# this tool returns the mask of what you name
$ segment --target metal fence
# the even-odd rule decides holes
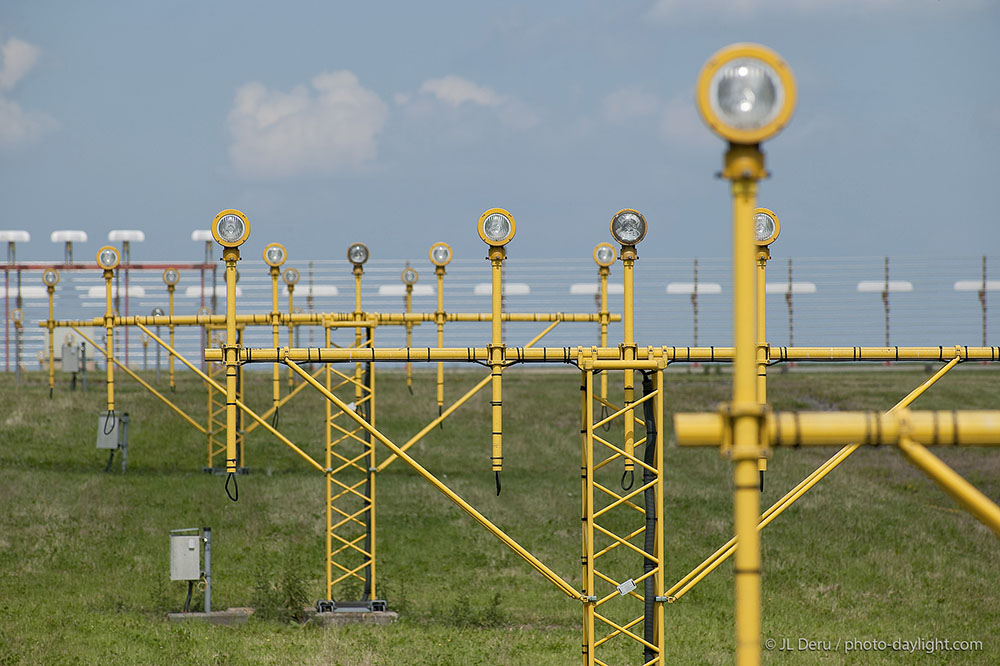
[[[768,340],[775,345],[864,346],[889,345],[986,345],[996,341],[997,315],[989,309],[990,292],[1000,290],[1000,280],[988,279],[997,265],[997,256],[956,257],[776,257],[768,263]],[[648,258],[641,255],[636,264],[635,331],[639,345],[731,345],[731,282],[729,258]],[[597,266],[589,259],[510,260],[505,263],[505,309],[512,312],[596,312]],[[22,363],[30,370],[48,355],[45,332],[37,323],[47,317],[47,295],[41,281],[42,264],[6,271],[5,369],[13,371],[15,330],[9,315],[18,298],[17,275],[24,318]],[[295,310],[343,312],[353,310],[354,286],[350,264],[343,259],[288,262],[302,273],[293,295]],[[448,264],[445,282],[445,309],[450,312],[488,312],[490,271],[487,261],[457,259]],[[104,283],[99,269],[64,272],[55,294],[56,319],[102,317],[104,310]],[[375,259],[366,264],[362,292],[363,308],[373,312],[403,312],[402,261]],[[167,292],[159,271],[130,270],[126,313],[124,280],[119,308],[122,314],[149,314],[154,307],[167,307]],[[237,309],[241,313],[268,312],[271,306],[270,281],[264,262],[243,261]],[[195,314],[203,303],[211,304],[211,273],[202,300],[201,271],[182,271],[175,298],[176,314]],[[545,344],[555,346],[598,345],[598,325],[563,323],[545,338]],[[489,337],[488,323],[449,323],[445,330],[445,346],[484,345]],[[433,312],[436,302],[433,266],[415,266],[421,275],[413,296],[413,311]],[[118,332],[117,347],[132,367],[143,367],[141,332],[132,327]],[[178,351],[191,358],[200,358],[201,329],[178,327],[176,333]],[[509,345],[522,344],[541,330],[538,324],[509,323],[504,330]],[[612,266],[609,299],[611,312],[622,312],[621,266]],[[375,335],[379,346],[404,346],[404,329],[396,326],[379,329]],[[424,324],[414,328],[413,346],[435,346],[434,325]],[[299,329],[297,346],[321,345],[322,332],[313,326]],[[247,331],[246,345],[271,346],[269,327]],[[334,333],[335,343],[350,344],[354,332],[341,330]],[[610,343],[621,338],[620,324],[611,324]],[[217,308],[224,307],[224,291],[219,273]],[[288,294],[281,284],[280,309],[287,310]],[[151,370],[156,351],[150,346],[147,363]]]

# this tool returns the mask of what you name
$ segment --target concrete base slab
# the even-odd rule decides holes
[[[339,611],[318,613],[314,610],[309,610],[306,614],[306,622],[322,626],[336,626],[359,623],[385,625],[395,622],[398,618],[398,613],[391,611],[379,611],[375,612],[367,611]]]
[[[233,626],[246,624],[249,618],[254,612],[252,608],[241,607],[243,608],[230,608],[222,611],[177,613],[168,613],[167,618],[169,622],[183,622],[198,621],[213,624],[229,626]]]

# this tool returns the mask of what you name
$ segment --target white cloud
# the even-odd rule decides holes
[[[493,107],[500,105],[505,99],[488,86],[481,86],[461,77],[454,75],[449,75],[444,77],[435,79],[428,79],[421,84],[419,92],[432,95],[440,101],[456,108],[466,102],[482,106]]]
[[[539,114],[528,104],[516,97],[502,94],[487,86],[481,85],[456,75],[447,75],[442,77],[425,80],[418,89],[418,95],[425,99],[429,98],[456,110],[466,105],[477,106],[493,110],[501,124],[512,129],[522,130],[537,126],[540,122]],[[406,94],[398,93],[395,97],[397,104],[406,105],[419,101]]]
[[[238,89],[228,119],[228,127],[232,140],[229,150],[231,161],[237,170],[247,176],[257,178],[278,178],[307,173],[331,174],[358,170],[374,162],[377,155],[377,139],[385,125],[388,113],[386,105],[376,93],[363,87],[353,72],[342,70],[315,76],[308,85],[298,85],[288,92],[268,89],[260,82],[249,82]]]
[[[928,11],[950,13],[980,9],[988,6],[988,0],[949,0],[945,3],[938,0],[811,0],[807,1],[799,0],[701,0],[694,2],[687,0],[656,0],[646,14],[651,20],[669,22],[690,19],[706,19],[728,21],[744,20],[754,16],[808,16],[855,17],[860,15],[869,16],[875,14],[890,15],[896,19],[901,15],[911,15]]]
[[[22,40],[12,37],[0,47],[0,56],[2,60],[0,67],[0,147],[10,147],[30,142],[57,126],[55,120],[45,113],[37,111],[26,111],[16,102],[7,98],[6,93],[12,90],[30,71],[41,55],[40,49]]]
[[[605,96],[602,102],[602,112],[605,119],[614,124],[622,124],[637,119],[653,116],[660,110],[661,103],[657,96],[636,86],[629,86],[617,90]]]

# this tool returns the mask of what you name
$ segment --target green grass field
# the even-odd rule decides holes
[[[379,592],[401,616],[396,625],[318,628],[282,618],[287,599],[311,602],[323,595],[323,478],[263,431],[250,436],[245,460],[253,473],[240,478],[238,504],[225,497],[223,477],[204,474],[205,438],[121,374],[117,406],[131,414],[129,472],[103,473],[107,455],[95,449],[97,413],[103,408],[103,383],[93,374],[89,393],[70,392],[63,376],[51,401],[43,375],[32,372],[21,387],[7,374],[0,381],[0,466],[0,664],[440,664],[559,665],[580,663],[581,610],[398,460],[378,477],[377,534]],[[763,638],[843,642],[836,651],[764,651],[765,663],[1000,664],[1000,540],[889,447],[861,449],[763,532]],[[485,391],[410,451],[416,458],[572,584],[580,585],[579,377],[575,372],[513,369],[505,374],[505,465],[503,495],[496,497],[489,465],[489,395]],[[672,445],[666,450],[666,531],[668,584],[680,578],[731,536],[731,466],[712,450],[681,450]],[[813,372],[801,367],[769,376],[769,397],[776,409],[887,409],[930,374],[925,368]],[[731,663],[733,640],[732,568],[728,561],[678,602],[667,606],[668,661],[680,664]],[[165,613],[181,609],[187,586],[169,581],[168,531],[200,525],[213,527],[213,608],[259,605],[274,611],[239,628],[167,623]],[[435,415],[432,373],[417,371],[411,397],[398,369],[378,371],[376,424],[391,437],[402,442]],[[953,370],[913,406],[917,408],[997,408],[999,371],[978,367]],[[714,408],[729,392],[729,375],[673,372],[667,374],[669,412]],[[771,460],[761,508],[766,508],[836,449],[778,450]],[[280,429],[316,457],[322,456],[323,415],[321,398],[305,392],[281,412]],[[956,449],[935,452],[992,499],[1000,499],[1000,450]],[[981,640],[982,650],[929,654],[873,651],[845,654],[843,640]],[[206,392],[186,374],[174,397],[201,420]],[[248,401],[262,409],[270,403],[269,374],[248,374]],[[448,374],[447,395],[454,399],[483,375],[467,370]],[[608,658],[612,664],[640,663],[641,652],[629,644]]]

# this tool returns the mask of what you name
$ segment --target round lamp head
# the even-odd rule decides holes
[[[245,214],[235,209],[227,209],[220,212],[215,218],[212,225],[212,232],[216,242],[225,247],[238,247],[246,241],[250,233],[250,224]]]
[[[162,275],[162,279],[166,285],[171,286],[175,285],[179,282],[180,276],[178,271],[174,268],[170,267],[170,268],[165,269]]]
[[[347,250],[347,258],[354,266],[361,266],[366,263],[369,257],[369,251],[366,245],[362,243],[352,243]]]
[[[612,218],[610,227],[613,238],[623,246],[633,246],[640,242],[645,236],[647,227],[645,219],[643,215],[634,209],[622,209]]]
[[[67,334],[64,338],[64,345],[71,346],[75,343],[75,337],[71,334]]]
[[[118,250],[112,246],[103,246],[98,252],[96,258],[100,267],[105,270],[113,270],[119,265],[120,257]]]
[[[491,208],[483,213],[479,219],[478,232],[483,241],[489,245],[496,247],[503,246],[510,242],[516,232],[516,223],[513,217],[507,210],[500,208]]]
[[[165,311],[160,307],[155,307],[151,312],[152,317],[153,316],[163,316],[165,315]]]
[[[711,57],[701,71],[697,86],[697,104],[702,117],[712,130],[732,143],[743,144],[756,144],[776,134],[787,124],[795,108],[796,90],[794,78],[789,67],[774,51],[756,44],[737,44],[722,49]]]
[[[11,311],[11,319],[17,324],[23,323],[24,319],[24,313],[20,308],[16,308]]]
[[[206,306],[202,306],[197,312],[198,317],[199,316],[207,316],[212,314],[212,312],[210,308]]]
[[[284,246],[279,243],[271,243],[265,247],[263,255],[265,262],[272,267],[278,267],[282,265],[286,258],[286,251]]]
[[[408,266],[402,271],[401,276],[402,281],[407,285],[411,286],[417,283],[418,279],[418,275],[417,271]]]
[[[293,286],[299,281],[300,275],[298,270],[294,268],[287,268],[283,273],[282,277],[284,282],[289,286]]]
[[[53,287],[57,285],[60,281],[60,277],[59,272],[53,269],[49,269],[44,271],[42,276],[42,280],[45,285],[49,287]]]
[[[776,215],[770,210],[766,208],[755,208],[753,217],[755,238],[755,242],[761,246],[766,246],[775,241],[780,232],[780,223]]]
[[[142,332],[140,338],[141,338],[141,342],[144,346],[148,346],[149,342],[150,344],[151,338],[144,332]]]
[[[605,243],[601,243],[594,248],[593,257],[598,266],[607,267],[614,263],[617,258],[617,253],[612,245]]]
[[[450,245],[442,241],[431,246],[429,253],[430,261],[436,266],[440,266],[442,267],[448,264],[452,258],[452,251]]]

